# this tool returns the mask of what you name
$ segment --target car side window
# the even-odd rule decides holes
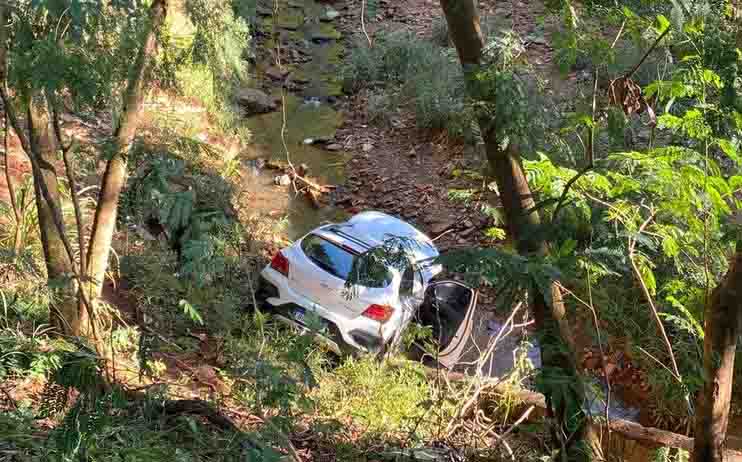
[[[401,282],[400,287],[400,296],[412,296],[416,294],[422,287],[422,283],[419,271],[416,270],[412,265],[408,265],[403,273]]]
[[[411,296],[414,286],[414,272],[411,265],[407,267],[402,276],[400,287],[400,296]]]

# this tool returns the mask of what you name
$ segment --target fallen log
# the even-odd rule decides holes
[[[292,181],[296,182],[298,187],[302,189],[310,189],[315,191],[319,193],[325,193],[330,191],[334,186],[320,185],[295,172],[290,172],[287,174],[291,177]]]
[[[270,159],[265,162],[264,167],[265,169],[274,170],[282,170],[284,171],[288,169],[288,165],[286,162],[277,160]]]
[[[691,452],[693,448],[694,438],[652,427],[645,427],[635,422],[617,418],[611,418],[609,427],[610,431],[628,440],[636,442],[642,446],[654,449],[661,447],[665,447],[682,449]],[[500,379],[496,378],[488,379],[483,386],[488,386],[494,393],[513,395],[526,406],[536,406],[540,412],[532,414],[532,418],[541,418],[545,415],[546,403],[544,395],[540,393],[525,389],[515,390],[511,387],[501,383]],[[725,451],[725,462],[742,462],[742,438],[731,436],[727,436]],[[471,376],[458,372],[435,369],[425,366],[426,376],[431,379],[443,378],[453,382],[471,379]],[[600,428],[605,428],[605,424],[600,424]]]
[[[167,415],[189,414],[202,416],[219,429],[237,434],[242,434],[242,431],[234,422],[208,402],[198,399],[184,399],[182,400],[168,400],[163,402],[161,406],[163,413]]]
[[[306,175],[308,172],[308,167],[302,163],[298,169],[289,169],[288,174],[295,186],[298,192],[302,192],[304,195],[315,209],[319,209],[323,207],[320,197],[321,194],[329,192],[335,186],[324,185],[320,185],[308,179]]]

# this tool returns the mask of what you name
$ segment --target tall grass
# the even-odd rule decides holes
[[[437,390],[426,378],[422,365],[406,362],[399,366],[384,362],[380,364],[375,358],[365,358],[358,360],[349,360],[333,371],[322,375],[319,386],[313,395],[320,407],[320,412],[328,417],[352,416],[354,423],[370,432],[389,437],[401,434],[415,427],[414,437],[420,439],[431,436],[436,425],[447,424],[453,413],[453,406],[448,402],[442,405],[438,401]]]

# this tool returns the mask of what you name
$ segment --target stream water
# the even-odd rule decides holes
[[[339,12],[328,6],[321,5],[312,0],[279,0],[278,15],[272,17],[273,1],[260,0],[257,7],[258,31],[267,37],[261,45],[263,53],[258,53],[259,58],[252,71],[253,84],[265,88],[272,88],[270,94],[282,104],[277,111],[247,118],[246,123],[251,132],[253,149],[246,163],[247,170],[252,173],[246,180],[245,188],[253,198],[257,212],[272,212],[285,209],[288,221],[287,231],[290,239],[296,239],[322,222],[344,218],[344,212],[329,205],[315,210],[303,196],[274,185],[274,171],[255,168],[258,159],[289,162],[295,166],[303,164],[308,168],[308,175],[321,184],[337,185],[343,182],[347,154],[341,150],[331,151],[314,144],[306,144],[305,140],[333,140],[336,130],[342,125],[342,115],[331,106],[341,90],[338,72],[342,52],[341,35],[331,23]],[[281,48],[282,65],[278,66],[275,54]],[[277,72],[284,75],[284,92],[280,80],[275,78]]]

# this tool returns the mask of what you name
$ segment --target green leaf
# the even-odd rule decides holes
[[[734,161],[739,165],[742,164],[742,161],[736,148],[732,142],[726,139],[718,139],[717,143],[721,149],[728,157]]]
[[[692,326],[694,331],[699,338],[703,341],[705,334],[704,328],[691,312],[679,301],[673,296],[667,296],[666,299],[670,304],[682,314],[684,319]]]
[[[659,126],[662,128],[666,128],[674,130],[682,126],[683,121],[681,118],[671,114],[662,114],[658,119]]]
[[[717,89],[723,87],[722,79],[717,73],[710,69],[704,69],[702,73],[702,81],[707,84],[716,87]]]
[[[677,98],[673,97],[669,99],[665,107],[665,113],[669,113],[676,99]]]
[[[657,27],[657,31],[659,35],[665,32],[671,25],[670,21],[663,15],[658,15],[657,18],[658,24],[659,22],[659,27]]]
[[[731,189],[736,191],[737,190],[742,189],[742,175],[736,175],[729,178],[728,183]]]
[[[719,192],[723,196],[728,196],[732,194],[734,190],[730,186],[727,181],[720,177],[716,176],[709,176],[708,180],[711,186]]]
[[[485,230],[485,236],[493,240],[504,240],[506,237],[506,233],[504,229],[496,227],[490,227]]]
[[[695,35],[702,34],[705,28],[704,19],[701,15],[688,21],[684,24],[683,28],[686,33],[690,35]]]
[[[572,254],[575,249],[577,245],[577,242],[573,239],[567,239],[562,245],[559,250],[559,255],[562,257],[568,256]]]
[[[202,325],[204,324],[203,318],[201,316],[198,310],[191,304],[187,300],[181,299],[179,302],[179,306],[183,309],[184,313],[195,323]]]
[[[588,128],[592,128],[594,126],[594,122],[591,115],[582,113],[584,114],[579,114],[577,117],[577,123],[583,125]]]
[[[679,254],[679,246],[677,242],[673,237],[669,236],[665,236],[662,241],[662,245],[664,253],[669,257],[672,258]]]
[[[651,295],[655,295],[657,285],[655,276],[653,271],[644,259],[638,259],[637,264],[641,277],[643,281]]]
[[[706,192],[708,193],[709,197],[714,205],[714,207],[718,210],[724,211],[725,213],[729,213],[730,209],[727,203],[723,199],[720,193],[717,189],[712,186],[712,187],[707,188]]]
[[[732,115],[732,118],[734,122],[735,127],[740,130],[742,130],[742,113],[738,112],[739,111],[734,111]],[[742,61],[742,56],[739,57],[740,61]]]

